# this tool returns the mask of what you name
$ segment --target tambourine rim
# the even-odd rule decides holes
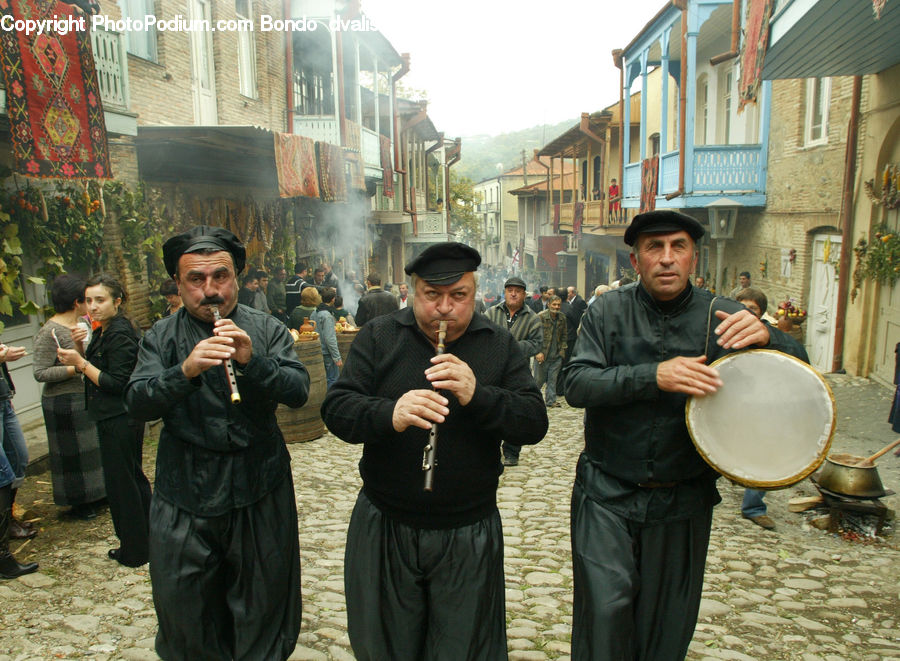
[[[724,362],[742,355],[754,353],[770,353],[785,357],[810,370],[821,382],[824,386],[831,403],[831,421],[828,437],[821,451],[821,456],[816,458],[807,466],[797,473],[790,477],[777,480],[755,480],[736,475],[716,465],[699,445],[695,439],[694,429],[691,424],[690,413],[695,397],[689,396],[685,408],[685,421],[692,443],[696,450],[707,464],[722,475],[742,486],[759,489],[776,489],[788,487],[801,481],[813,473],[824,461],[830,449],[836,426],[836,403],[832,390],[823,375],[812,366],[792,355],[772,349],[749,349],[728,354],[712,362],[709,367],[715,367]]]

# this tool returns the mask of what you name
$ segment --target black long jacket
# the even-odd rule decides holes
[[[109,320],[106,329],[98,329],[93,333],[91,341],[85,352],[85,358],[100,371],[98,387],[89,378],[84,378],[87,409],[92,420],[102,420],[126,413],[123,397],[126,386],[136,362],[140,337],[128,319],[121,313]]]
[[[501,470],[500,439],[519,445],[535,444],[545,436],[548,426],[547,412],[527,362],[513,337],[476,312],[464,334],[446,347],[446,353],[452,353],[470,366],[477,381],[473,398],[464,408],[452,394],[444,391],[450,411],[438,428],[437,464],[434,470],[434,492],[423,492],[422,458],[429,432],[416,426],[396,433],[391,422],[396,401],[410,389],[433,389],[424,374],[436,350],[417,325],[412,306],[392,314],[379,316],[363,326],[354,341],[340,377],[327,394],[322,406],[323,419],[333,434],[350,443],[365,443],[360,467],[365,495],[387,516],[418,528],[451,528],[471,524],[488,516],[496,507],[496,491]]]
[[[309,392],[309,375],[296,356],[287,327],[272,316],[239,304],[229,317],[251,337],[253,356],[244,367],[235,364],[241,403],[232,405],[225,367],[212,368],[189,380],[180,367],[199,341],[212,335],[212,325],[192,317],[184,307],[153,325],[142,338],[136,367],[126,389],[125,401],[131,415],[142,420],[163,419],[156,465],[155,494],[196,515],[213,516],[257,502],[289,475],[289,456],[274,413],[278,403],[297,408],[305,403]]]
[[[639,282],[608,292],[594,301],[585,314],[572,357],[566,369],[566,400],[573,406],[585,408],[585,448],[578,467],[578,475],[590,495],[627,518],[650,521],[685,517],[719,500],[714,484],[718,474],[704,461],[692,443],[685,420],[686,394],[660,391],[656,382],[657,365],[676,356],[707,356],[707,364],[732,352],[716,345],[715,327],[721,322],[713,315],[717,309],[732,313],[745,308],[739,302],[719,297],[711,308],[713,293],[690,286],[664,310]],[[771,327],[769,348],[793,354],[795,343],[785,334]],[[678,482],[679,488],[637,489],[636,485]]]

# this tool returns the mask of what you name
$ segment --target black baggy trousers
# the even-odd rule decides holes
[[[502,524],[497,510],[481,521],[456,529],[419,529],[390,520],[361,492],[350,520],[345,557],[345,587],[350,641],[357,661],[495,661],[507,659]]]
[[[581,485],[576,481],[572,497],[571,518],[574,594],[572,644],[572,661],[681,661],[685,658],[698,616],[712,517],[712,507],[692,517],[668,522],[647,524],[631,521],[612,512],[588,497]]]

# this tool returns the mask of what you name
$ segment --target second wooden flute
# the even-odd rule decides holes
[[[438,423],[433,423],[429,433],[429,439],[427,444],[424,448],[422,470],[425,471],[424,484],[424,490],[430,493],[433,489],[434,471],[436,464],[436,451],[438,436]],[[444,344],[446,333],[447,321],[440,321],[437,336],[437,355],[443,354],[445,348]]]
[[[237,385],[236,376],[232,360],[229,358],[224,361],[224,365],[228,379],[230,390],[231,403],[237,404],[241,402],[241,397]],[[211,305],[211,310],[215,320],[218,321],[221,317],[217,305]]]

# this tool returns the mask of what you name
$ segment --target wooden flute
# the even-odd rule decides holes
[[[429,433],[429,437],[428,442],[424,449],[422,469],[425,473],[424,482],[424,490],[430,493],[433,489],[434,471],[436,464],[436,451],[438,436],[438,423],[433,423]],[[437,336],[437,349],[436,354],[440,355],[444,353],[447,321],[440,321]]]
[[[229,358],[224,361],[224,365],[228,379],[231,394],[230,397],[232,403],[237,404],[241,402],[241,397],[237,385],[236,376],[232,360]],[[221,319],[221,317],[217,305],[211,305],[210,307],[215,320],[217,321]]]

